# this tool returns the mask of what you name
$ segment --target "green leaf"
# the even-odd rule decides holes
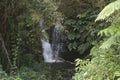
[[[111,45],[115,44],[116,40],[116,36],[112,36],[100,46],[100,49],[107,49],[111,47]]]
[[[115,1],[107,5],[99,14],[95,21],[102,20],[103,20],[107,18],[111,15],[116,11],[120,10],[120,0],[116,0],[118,1]]]

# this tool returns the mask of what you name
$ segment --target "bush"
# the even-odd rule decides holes
[[[96,46],[92,48],[91,53],[91,54],[93,57],[91,61],[90,60],[86,60],[76,59],[76,69],[75,67],[76,72],[74,76],[73,77],[74,80],[119,80],[120,78],[120,59],[119,57],[120,55],[115,53],[115,49],[110,48],[112,49],[110,50],[103,50],[99,49],[99,46]]]

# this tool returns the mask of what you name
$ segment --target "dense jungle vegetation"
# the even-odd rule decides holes
[[[120,0],[0,0],[0,80],[120,80]],[[42,46],[41,39],[44,38],[51,40],[51,30],[55,25],[58,17],[60,17],[62,21],[62,25],[60,28],[62,33],[61,37],[60,56],[64,61],[75,66],[69,69],[69,65],[67,70],[63,68],[58,68],[54,66],[49,64],[45,64],[43,59],[42,52]],[[40,22],[44,20],[45,27],[40,27]],[[48,32],[44,32],[41,30],[47,30]],[[70,78],[66,78],[67,75]]]

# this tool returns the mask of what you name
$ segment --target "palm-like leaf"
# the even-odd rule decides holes
[[[107,5],[99,14],[95,21],[102,20],[103,20],[107,18],[111,15],[116,11],[120,10],[120,0],[116,0],[118,1],[115,1]]]

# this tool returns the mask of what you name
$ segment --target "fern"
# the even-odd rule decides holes
[[[109,49],[112,45],[116,45],[117,41],[117,38],[120,37],[120,20],[119,16],[120,16],[119,12],[120,8],[120,0],[118,0],[116,1],[111,3],[106,6],[99,14],[95,21],[101,20],[108,19],[108,17],[112,16],[113,17],[112,20],[111,26],[110,26],[105,29],[101,30],[98,34],[98,35],[103,36],[109,36],[107,40],[103,42],[103,44],[99,47],[102,49]],[[115,15],[111,15],[116,12],[117,10],[118,11]]]
[[[104,8],[99,14],[95,21],[102,20],[103,20],[107,18],[111,15],[116,11],[120,10],[120,0],[118,0],[116,1],[111,3]]]
[[[116,36],[112,36],[108,39],[106,40],[108,41],[103,42],[103,43],[100,47],[100,49],[106,49],[110,48],[111,45],[115,44],[116,40]]]
[[[114,24],[108,27],[109,28],[104,29],[99,32],[98,31],[98,35],[103,36],[103,35],[108,36],[112,36],[116,34],[118,32],[120,32],[120,24]]]

